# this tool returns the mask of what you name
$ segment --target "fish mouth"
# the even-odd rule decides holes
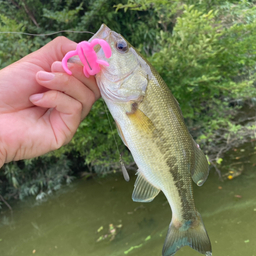
[[[109,43],[110,46],[112,46],[112,43],[123,38],[122,36],[114,31],[111,30],[107,25],[103,24],[102,24],[100,28],[89,40],[90,43],[93,39],[102,39]],[[94,48],[95,52],[98,53],[98,52],[101,48],[101,46],[100,45],[96,45]]]
[[[107,41],[106,38],[110,35],[111,31],[111,29],[104,24],[102,24],[100,28],[89,40],[90,43],[93,39],[97,38],[102,39]]]
[[[115,52],[115,44],[118,40],[122,39],[126,40],[122,37],[122,35],[110,29],[107,25],[103,24],[102,24],[98,31],[89,39],[89,43],[90,42],[95,39],[102,39],[106,41],[110,46],[112,51],[112,55],[110,58],[114,56]],[[134,67],[133,69],[126,73],[121,75],[116,73],[112,68],[111,70],[111,63],[109,67],[102,66],[102,70],[101,75],[102,75],[108,80],[115,83],[122,83],[122,80],[124,80],[128,79],[132,75],[139,65],[139,64]],[[104,52],[100,50],[102,49],[100,45],[96,45],[95,47],[94,45],[94,49],[100,59],[104,60],[108,62],[109,62],[110,59],[106,59]]]

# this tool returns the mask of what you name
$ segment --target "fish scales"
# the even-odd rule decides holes
[[[176,186],[181,201],[179,206],[174,207],[177,211],[180,210],[177,216],[181,216],[185,219],[189,220],[195,217],[191,215],[195,212],[195,206],[194,208],[190,176],[189,163],[194,162],[193,146],[192,143],[188,144],[188,148],[183,146],[185,141],[190,141],[191,139],[186,127],[184,126],[184,122],[180,122],[176,117],[179,112],[179,107],[168,89],[166,91],[166,85],[160,76],[156,73],[152,67],[151,68],[152,72],[156,79],[151,79],[147,88],[146,94],[139,108],[151,120],[156,128],[153,138],[153,142],[159,150],[159,154],[163,155],[162,159],[165,164],[164,170],[171,173],[174,184],[170,184],[163,192],[168,195],[172,195],[172,189],[173,185]],[[154,156],[155,162],[153,163],[151,168],[161,173],[158,166],[158,161],[159,156]],[[169,102],[173,102],[173,106],[170,106]],[[146,141],[144,146],[147,146],[148,141]],[[182,180],[188,178],[187,182]],[[173,119],[172,123],[168,122]],[[169,101],[171,97],[173,101]],[[182,175],[185,171],[186,175]],[[162,182],[166,182],[165,178]],[[165,177],[160,174],[160,177]]]
[[[106,40],[111,47],[112,55],[108,61],[110,67],[105,67],[95,76],[103,98],[117,124],[121,138],[131,152],[138,167],[138,175],[132,197],[134,201],[151,202],[160,191],[164,193],[172,209],[172,218],[163,249],[163,256],[172,256],[183,246],[188,245],[199,252],[208,256],[212,255],[210,242],[200,215],[196,210],[193,197],[192,180],[199,185],[203,184],[207,178],[209,169],[207,161],[204,155],[192,138],[186,126],[178,103],[161,77],[147,61],[119,34],[109,29],[105,24],[100,29],[91,39],[98,38]],[[99,58],[104,59],[104,53],[99,49],[97,53]]]

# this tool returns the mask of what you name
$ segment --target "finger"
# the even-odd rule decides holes
[[[66,143],[70,141],[77,129],[79,125],[81,120],[82,104],[78,101],[67,95],[61,92],[52,90],[47,92],[39,94],[32,95],[30,98],[31,102],[35,105],[43,108],[50,109],[42,118],[45,118],[45,120],[50,122],[53,131],[57,142],[60,146],[64,143]]]
[[[84,75],[83,70],[83,66],[79,65],[80,64],[68,63],[68,67],[71,71],[73,76],[83,83],[84,84],[92,91],[94,92],[96,100],[100,98],[100,91],[95,80],[95,76],[91,76],[88,78]],[[52,72],[65,72],[62,66],[62,62],[57,61],[53,63],[51,69]]]
[[[80,102],[82,105],[81,119],[85,118],[85,117],[89,112],[92,106],[95,101],[95,97],[94,93],[81,82],[77,79],[76,78],[65,73],[50,73],[42,71],[39,71],[36,76],[37,82],[41,85],[51,90],[55,90],[60,91]]]
[[[45,70],[47,71],[51,71],[51,66],[54,61],[61,61],[67,52],[71,51],[76,49],[77,43],[74,42],[63,36],[59,36],[38,50],[28,55],[21,60],[24,61],[28,61],[37,64]]]

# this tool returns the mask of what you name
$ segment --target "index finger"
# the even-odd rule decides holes
[[[50,72],[52,63],[56,61],[61,61],[67,52],[71,51],[76,49],[77,43],[63,36],[59,36],[38,50],[28,55],[21,60],[23,61],[27,61],[41,67],[44,70]]]

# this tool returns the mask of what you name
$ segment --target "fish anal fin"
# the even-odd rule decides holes
[[[134,190],[132,196],[133,201],[138,202],[150,202],[157,196],[160,191],[161,190],[157,188],[147,181],[141,172],[139,170],[138,175],[134,186]]]
[[[196,143],[197,142],[194,142],[195,158],[195,167],[193,171],[192,178],[193,180],[198,186],[202,186],[206,180],[208,176],[209,172],[209,167],[208,162],[203,152]]]
[[[195,250],[207,256],[212,256],[212,250],[210,241],[202,220],[200,215],[201,214],[197,213],[198,218],[193,221],[185,221],[177,225],[178,224],[173,222],[176,221],[173,219],[169,227],[169,228],[164,245],[162,253],[163,256],[173,256],[181,247],[185,246],[189,246]]]

